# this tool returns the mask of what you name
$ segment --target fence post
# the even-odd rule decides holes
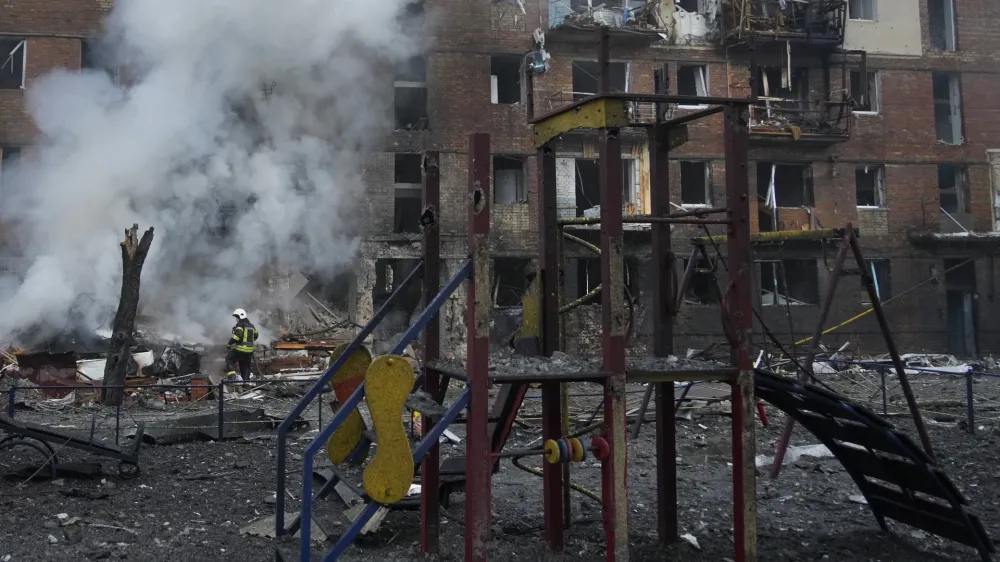
[[[116,418],[115,416],[116,426],[115,434],[116,440],[116,445],[120,445],[120,423],[121,405],[121,401],[119,401],[116,406]],[[124,388],[123,393],[124,395]]]
[[[223,438],[224,424],[224,387],[225,381],[221,379],[217,389],[218,411],[218,439],[220,442]]]
[[[15,409],[16,401],[15,394],[16,396],[17,383],[13,382],[9,392],[8,415],[12,420],[15,416]]]
[[[967,396],[967,404],[968,428],[970,434],[974,435],[976,430],[975,427],[974,402],[973,382],[973,373],[970,369],[966,376]]]

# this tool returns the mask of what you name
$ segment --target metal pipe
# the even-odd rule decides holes
[[[581,238],[567,232],[563,231],[562,234],[564,238],[568,240],[578,244],[590,250],[599,255],[600,255],[601,251],[599,247]]]
[[[891,357],[896,369],[898,378],[911,413],[913,421],[926,453],[933,459],[934,455],[929,436],[907,376],[905,369],[897,349],[886,317],[866,265],[864,257],[856,237],[851,231],[848,236],[850,244],[859,267],[862,281],[872,302],[872,308],[877,319]]]
[[[440,188],[439,151],[430,151],[424,154],[423,171],[423,208],[433,214],[434,221],[423,228],[423,257],[424,263],[423,302],[430,302],[439,291],[440,283],[440,233],[438,211],[440,207]],[[436,554],[439,549],[440,519],[440,493],[421,494],[421,553]],[[440,459],[439,448],[436,442],[428,452],[427,456],[420,464],[422,489],[437,491],[440,487]],[[423,332],[423,364],[438,360],[440,353],[440,321],[430,321]],[[438,373],[430,369],[424,369],[423,390],[435,398],[443,400],[445,392],[441,387],[441,378]],[[422,420],[422,435],[426,438],[434,428],[429,420]]]
[[[970,371],[966,376],[967,404],[967,413],[969,432],[970,434],[975,435],[975,419],[974,406],[973,383],[973,373]]]
[[[634,224],[684,224],[699,225],[704,224],[727,225],[731,223],[728,219],[710,219],[664,216],[633,215],[620,217],[623,223]],[[576,217],[572,218],[561,219],[557,222],[561,226],[571,226],[600,224],[602,221],[601,217]]]
[[[577,307],[588,303],[601,294],[603,286],[599,285],[580,298],[570,302],[560,308],[558,312],[561,314],[565,313]]]
[[[224,380],[220,380],[216,392],[217,392],[218,408],[218,440],[221,441],[224,436]]]

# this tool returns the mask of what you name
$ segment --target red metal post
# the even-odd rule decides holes
[[[730,281],[724,296],[725,321],[729,326],[729,332],[734,338],[734,358],[740,373],[732,386],[732,456],[735,562],[755,562],[757,558],[757,532],[754,413],[755,404],[753,371],[750,353],[750,337],[752,329],[752,269],[753,259],[750,238],[750,219],[748,165],[748,134],[746,106],[727,106],[724,113],[724,130],[726,177],[726,195],[731,223],[728,228],[727,247]]]
[[[470,398],[467,423],[466,458],[465,562],[486,562],[491,529],[491,478],[492,472],[491,445],[488,428],[489,398],[489,330],[492,311],[491,292],[491,263],[489,251],[491,179],[490,135],[483,133],[470,134],[468,163],[469,177],[468,248],[473,264],[473,277],[468,284],[467,301],[467,370]]]
[[[602,282],[602,332],[603,368],[609,375],[604,386],[604,417],[611,451],[602,468],[603,523],[607,540],[607,562],[624,562],[628,560],[628,519],[626,477],[625,357],[626,309],[624,283],[622,197],[623,193],[621,144],[618,129],[606,129],[601,132],[600,150],[601,256]]]
[[[554,149],[547,145],[538,150],[538,187],[539,265],[541,278],[540,327],[541,353],[548,357],[559,348],[559,265],[558,256],[559,230],[557,220],[556,187],[556,165]],[[546,543],[549,549],[556,552],[562,551],[564,547],[564,523],[563,519],[564,503],[564,477],[562,467],[545,463],[543,467],[543,503]],[[561,438],[562,414],[559,384],[554,382],[542,383],[542,428],[543,440]]]
[[[674,413],[674,392],[672,383],[655,383],[656,409],[656,428],[658,537],[661,543],[672,543],[678,535],[676,452],[676,427]],[[651,225],[651,244],[654,292],[653,297],[653,354],[661,357],[673,354],[673,331],[676,314],[677,291],[676,287],[675,258],[671,248],[670,224],[656,223]],[[668,127],[663,124],[648,130],[651,187],[650,194],[650,215],[663,216],[670,213],[669,148],[667,142]]]
[[[427,305],[439,291],[440,281],[440,234],[439,225],[440,191],[439,155],[436,150],[424,154],[424,174],[423,201],[424,215],[434,220],[423,229],[424,274],[423,285],[423,305]],[[421,483],[423,492],[421,496],[421,553],[438,553],[440,516],[439,505],[439,446],[435,444],[421,462]],[[425,364],[440,357],[440,322],[436,316],[423,330],[423,359]],[[423,389],[434,397],[439,393],[440,377],[436,371],[429,369],[424,372]],[[424,419],[422,425],[423,435],[427,436],[432,429],[431,421]]]

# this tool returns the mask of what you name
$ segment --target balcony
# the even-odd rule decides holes
[[[796,100],[782,100],[761,98],[760,102],[751,106],[750,111],[749,129],[751,142],[765,144],[791,142],[830,145],[848,141],[851,136],[851,106],[849,102],[807,102]]]
[[[844,40],[847,14],[847,0],[812,0],[806,3],[790,0],[724,0],[723,15],[724,38],[728,44],[754,45],[761,47],[770,44],[780,48],[787,42],[802,45],[813,45],[833,48],[842,45]]]
[[[655,3],[649,4],[634,0],[615,0],[611,3],[597,3],[593,6],[579,0],[549,0],[549,29],[545,37],[549,40],[569,43],[590,44],[595,40],[595,31],[606,26],[610,31],[611,47],[642,47],[668,38],[666,26],[654,9]]]

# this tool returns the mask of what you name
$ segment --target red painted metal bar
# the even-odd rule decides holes
[[[656,400],[657,507],[657,523],[658,537],[661,543],[672,543],[678,535],[676,449],[676,425],[673,413],[674,398],[673,383],[654,383]],[[674,324],[676,316],[676,288],[675,257],[671,247],[670,224],[654,223],[651,227],[651,246],[653,274],[653,354],[664,358],[673,353]],[[650,158],[650,213],[655,216],[666,215],[670,209],[670,185],[669,152],[667,141],[668,127],[663,124],[649,130],[648,135]]]
[[[556,179],[556,165],[554,149],[547,145],[538,150],[538,187],[539,265],[541,280],[540,342],[542,355],[549,356],[559,347],[559,261],[558,257],[559,231],[557,220]],[[545,543],[551,551],[560,552],[564,547],[564,472],[559,466],[546,463],[543,467],[543,502]],[[559,384],[554,382],[542,383],[542,432],[544,440],[561,438],[562,413]]]
[[[483,133],[470,134],[468,163],[469,177],[468,247],[473,264],[473,276],[468,284],[467,299],[467,370],[470,398],[467,423],[466,457],[465,562],[486,562],[491,529],[491,492],[492,461],[488,427],[489,401],[489,329],[492,311],[491,292],[491,263],[489,249],[490,225],[491,168],[490,135]]]
[[[440,232],[439,225],[440,191],[439,155],[436,150],[425,153],[423,165],[424,171],[423,202],[424,216],[434,221],[424,227],[423,234],[424,277],[423,282],[423,303],[429,303],[440,290]],[[421,484],[426,493],[421,494],[421,553],[436,554],[439,549],[440,511],[438,490],[440,486],[439,468],[440,456],[439,446],[435,443],[421,462]],[[423,330],[423,357],[424,365],[440,357],[440,318],[434,317]],[[429,368],[424,372],[423,389],[433,396],[437,396],[440,389],[440,374]],[[432,429],[431,419],[422,419],[422,434],[425,438]]]
[[[827,319],[830,311],[847,254],[850,250],[850,224],[842,240],[834,261],[833,266],[828,275],[825,295],[810,343],[807,359],[803,364],[804,369],[809,369],[809,373],[799,372],[799,380],[804,382],[809,379],[810,374],[814,374],[813,367],[813,359],[818,348]],[[784,458],[792,436],[795,422],[793,418],[787,416],[785,421],[770,473],[770,478],[777,478],[782,467]]]
[[[746,108],[732,106],[724,111],[724,132],[726,175],[726,194],[731,223],[728,229],[727,246],[729,265],[729,284],[723,299],[724,321],[734,349],[734,360],[740,372],[732,387],[732,457],[735,562],[755,562],[757,558],[757,514],[756,507],[754,383],[750,350],[752,326],[752,249],[750,241],[750,220],[748,162],[748,131]]]
[[[603,368],[609,375],[605,383],[604,415],[611,452],[602,467],[603,522],[607,539],[607,562],[624,562],[628,560],[628,517],[626,483],[625,355],[625,338],[627,317],[624,288],[623,231],[620,209],[622,204],[622,162],[619,129],[606,129],[601,132],[600,151],[600,196],[602,220],[601,239],[602,299],[602,334]]]

